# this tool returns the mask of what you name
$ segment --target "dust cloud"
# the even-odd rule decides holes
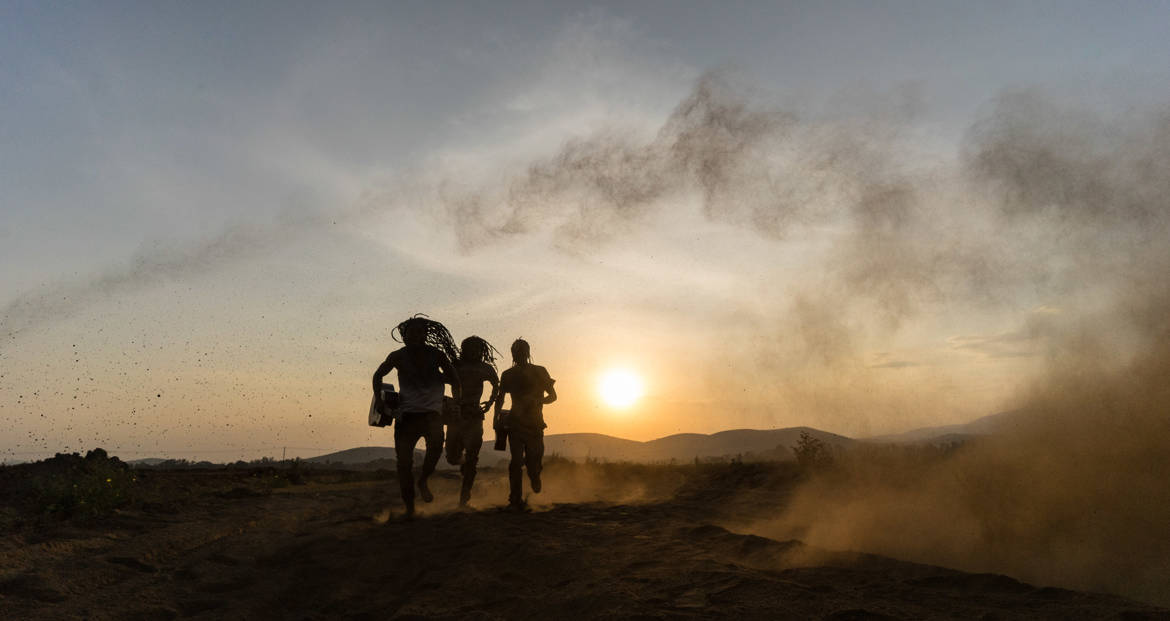
[[[810,483],[772,527],[794,533],[816,545],[861,548],[967,567],[998,569],[1050,581],[1138,592],[1152,599],[1170,557],[1155,525],[1170,522],[1170,500],[1164,486],[1167,460],[1167,299],[1165,274],[1170,273],[1170,116],[1163,111],[1111,119],[1029,89],[993,97],[971,126],[957,158],[936,157],[916,149],[916,104],[899,94],[847,110],[800,112],[774,105],[721,71],[705,74],[653,132],[615,126],[571,139],[551,155],[504,163],[482,182],[466,182],[464,169],[422,169],[411,184],[372,194],[359,205],[254,230],[234,229],[185,251],[154,250],[81,284],[63,284],[19,298],[0,313],[1,350],[22,331],[74,314],[103,299],[201,273],[260,254],[294,236],[309,245],[327,226],[426,213],[449,226],[453,245],[469,254],[521,237],[545,234],[564,252],[584,255],[603,245],[636,245],[647,232],[695,214],[705,223],[744,230],[772,244],[778,257],[762,256],[768,278],[749,285],[714,314],[671,319],[699,330],[711,349],[693,363],[725,395],[756,386],[770,409],[818,428],[844,431],[946,418],[949,408],[971,407],[948,396],[965,378],[946,371],[936,358],[959,350],[990,359],[1009,355],[1045,363],[1049,371],[1002,409],[1019,409],[1021,425],[1013,436],[984,440],[928,467],[847,462],[840,473]],[[889,341],[926,323],[980,315],[1013,316],[1022,326],[993,335],[958,336],[917,355],[885,351]],[[899,383],[880,373],[899,369],[923,373]]]
[[[1004,573],[1038,583],[1112,592],[1165,605],[1170,603],[1170,541],[1164,534],[1170,515],[1170,329],[1170,246],[1166,232],[1170,211],[1170,134],[1165,113],[1119,124],[1056,105],[1036,92],[1015,92],[999,98],[968,136],[963,159],[974,189],[990,197],[1006,233],[1033,244],[1035,285],[1073,299],[1080,297],[1094,301],[1012,332],[972,345],[1004,347],[1043,335],[1045,371],[1003,407],[1010,410],[999,433],[950,449],[869,447],[843,457],[834,469],[811,477],[775,518],[749,527],[756,532],[832,548],[856,549],[969,570]]]
[[[800,120],[796,114],[761,107],[714,75],[707,75],[650,140],[642,143],[615,131],[576,141],[512,178],[490,198],[446,203],[458,239],[466,250],[549,227],[567,248],[610,243],[671,216],[686,194],[697,195],[704,218],[743,227],[780,244],[827,229],[831,241],[804,283],[791,286],[785,299],[762,315],[731,308],[723,323],[724,343],[751,344],[717,363],[741,376],[753,368],[783,387],[775,408],[803,408],[811,424],[878,416],[923,400],[932,386],[906,387],[892,393],[857,364],[867,343],[931,312],[958,307],[974,313],[1031,303],[1018,328],[983,337],[952,336],[951,347],[990,359],[1035,358],[1041,371],[1000,409],[1013,411],[1003,432],[951,451],[905,448],[859,450],[803,486],[776,519],[750,528],[779,539],[797,538],[815,546],[855,549],[971,570],[1001,572],[1042,584],[1104,590],[1163,604],[1170,603],[1170,541],[1162,535],[1170,519],[1170,360],[1170,234],[1170,116],[1160,111],[1111,120],[1032,90],[1008,91],[989,101],[966,135],[956,166],[918,165],[901,140],[907,119]],[[877,368],[912,368],[918,361],[880,359]]]
[[[989,112],[975,124],[959,159],[924,154],[915,146],[917,106],[912,96],[897,92],[837,110],[802,112],[772,104],[726,72],[709,72],[651,134],[614,127],[569,140],[558,152],[502,173],[490,184],[455,183],[458,171],[448,171],[431,203],[437,217],[452,227],[458,246],[467,254],[520,237],[546,234],[561,251],[584,255],[609,244],[636,247],[644,236],[698,213],[709,226],[731,226],[770,242],[778,257],[763,280],[742,282],[741,295],[723,300],[722,310],[685,320],[705,327],[707,343],[742,343],[732,352],[715,352],[703,363],[707,386],[748,386],[776,410],[811,412],[824,427],[849,433],[865,432],[871,421],[858,422],[857,410],[868,409],[876,428],[923,420],[926,409],[952,407],[942,388],[928,399],[884,388],[889,382],[876,369],[914,368],[918,385],[957,382],[932,361],[915,359],[873,360],[870,355],[923,321],[945,314],[1017,313],[1048,305],[1080,304],[1063,298],[1086,282],[1092,287],[1112,287],[1103,271],[1071,273],[1067,270],[1097,232],[1087,222],[1065,223],[1080,235],[1065,238],[1038,213],[1030,222],[1021,204],[1033,194],[1056,187],[1061,181],[1050,180],[1039,190],[1028,187],[1027,172],[1008,170],[996,153],[1016,153],[1014,123],[1036,128],[1018,117],[1030,114],[1046,118],[1045,103],[1021,103],[1010,94],[991,103]],[[1123,225],[1110,230],[1124,239],[1143,231]],[[1053,173],[1074,175],[1080,172],[1071,165]],[[1015,168],[1037,165],[1018,161]]]
[[[18,296],[0,310],[0,350],[18,338],[21,333],[70,318],[101,302],[176,282],[182,282],[195,276],[215,272],[229,265],[261,256],[279,244],[288,243],[322,228],[325,223],[324,216],[299,214],[267,225],[236,225],[225,228],[216,236],[193,243],[166,243],[159,241],[147,244],[124,265],[112,266],[97,272],[85,275],[84,279],[51,283]]]
[[[1024,279],[987,248],[991,236],[967,234],[968,213],[948,207],[959,193],[953,171],[917,156],[911,140],[916,107],[913,97],[896,93],[842,112],[800,113],[771,103],[726,71],[704,74],[656,129],[613,127],[570,139],[552,155],[505,162],[480,181],[463,166],[426,161],[379,192],[371,190],[358,204],[284,219],[265,227],[231,227],[211,239],[179,249],[155,243],[129,263],[88,276],[84,281],[57,283],[19,297],[0,311],[0,354],[24,332],[77,315],[96,304],[254,260],[294,240],[309,247],[339,226],[352,232],[388,221],[399,223],[433,217],[449,226],[456,247],[469,254],[524,236],[548,234],[555,249],[583,257],[602,245],[637,248],[645,236],[681,220],[732,227],[769,242],[779,251],[807,244],[796,266],[778,258],[763,281],[743,282],[742,294],[719,302],[715,311],[676,318],[678,322],[703,326],[701,340],[719,344],[739,339],[751,345],[697,371],[708,385],[758,386],[756,401],[769,401],[787,410],[835,411],[826,427],[848,431],[856,400],[871,397],[876,382],[866,356],[866,342],[892,334],[936,305],[957,301],[978,304],[1002,294],[1004,279]],[[851,399],[833,399],[820,386],[855,385]],[[883,417],[902,407],[898,395],[887,395]]]
[[[1112,592],[1163,604],[1170,603],[1170,542],[1162,535],[1170,518],[1170,491],[1165,484],[1170,470],[1170,392],[1165,378],[1170,371],[1170,351],[1164,319],[1159,342],[1121,368],[1101,363],[1094,357],[1095,342],[1077,343],[1085,357],[1073,362],[1064,356],[1048,378],[1026,394],[1008,426],[997,435],[973,441],[949,454],[921,448],[870,448],[845,456],[834,470],[817,475],[802,486],[776,520],[750,526],[753,531],[830,548],[861,550],[968,570],[1003,573],[1037,583]],[[1162,306],[1163,317],[1170,317],[1170,307]]]
[[[551,458],[547,456],[542,478],[545,483],[542,494],[529,496],[526,501],[538,507],[562,503],[598,502],[632,504],[666,500],[672,497],[686,482],[686,473],[677,468],[666,468],[630,463],[580,463],[561,458]],[[499,479],[504,484],[500,489],[502,498],[507,494],[506,480]]]

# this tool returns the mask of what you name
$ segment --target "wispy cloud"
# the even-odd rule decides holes
[[[951,349],[990,358],[1012,358],[1036,356],[1041,353],[1043,345],[1053,332],[1056,318],[1062,313],[1058,308],[1047,306],[1040,306],[1029,312],[1022,325],[1017,329],[989,335],[961,335],[949,337],[947,343]]]

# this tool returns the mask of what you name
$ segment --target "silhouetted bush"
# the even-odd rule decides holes
[[[829,446],[821,440],[802,430],[797,445],[792,448],[799,466],[803,469],[818,469],[833,463],[833,455]]]
[[[138,478],[133,471],[119,459],[109,457],[102,448],[91,450],[82,458],[78,453],[64,454],[58,453],[52,458],[39,462],[12,467],[15,474],[12,485],[5,490],[15,504],[23,505],[29,513],[61,517],[93,517],[102,515],[129,503],[133,498]]]

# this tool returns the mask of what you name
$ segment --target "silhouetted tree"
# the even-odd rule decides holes
[[[802,468],[818,468],[830,464],[834,459],[828,446],[821,440],[802,430],[797,445],[792,448],[798,463]]]

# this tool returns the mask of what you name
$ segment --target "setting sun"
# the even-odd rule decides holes
[[[602,376],[599,387],[601,397],[607,406],[618,408],[625,408],[630,406],[638,400],[643,394],[643,386],[640,377],[631,371],[623,369],[611,369]]]

